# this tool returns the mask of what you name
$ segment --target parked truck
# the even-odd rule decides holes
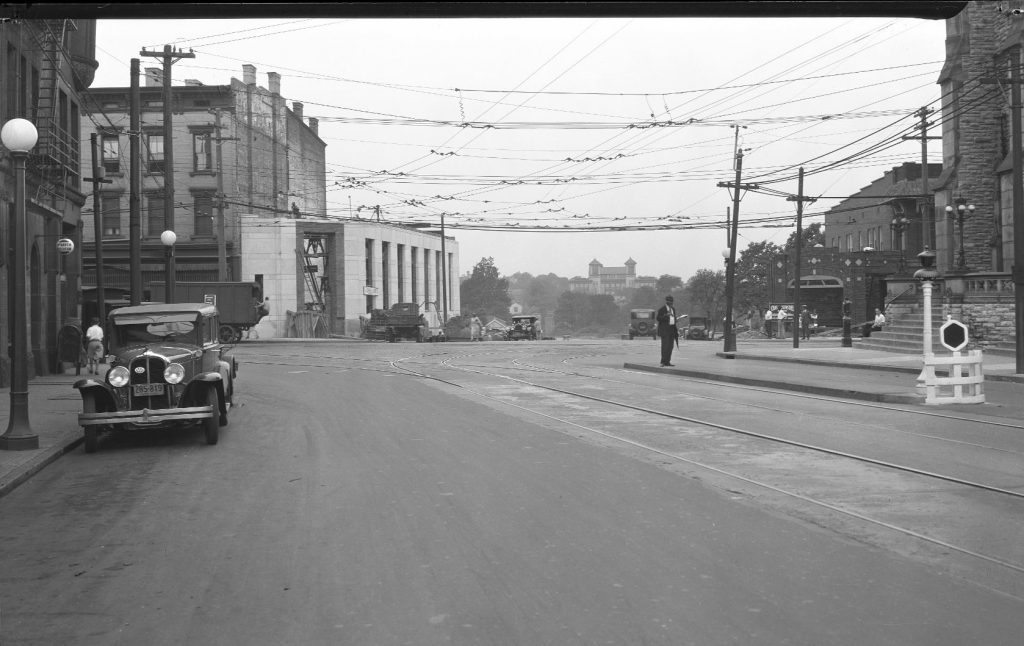
[[[420,342],[427,341],[445,341],[445,335],[433,303],[425,303],[422,308],[418,303],[396,303],[387,309],[372,309],[365,331],[366,338],[393,342],[404,339]]]
[[[222,343],[239,342],[243,334],[258,323],[263,314],[257,308],[264,301],[260,284],[252,282],[175,282],[174,303],[210,303],[218,308],[220,324],[218,335]],[[165,282],[151,282],[150,287],[150,297],[153,302],[165,302]]]

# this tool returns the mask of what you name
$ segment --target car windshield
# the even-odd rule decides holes
[[[652,310],[651,312],[633,312],[631,316],[635,319],[651,319],[655,318],[655,314]]]
[[[119,346],[143,343],[152,343],[173,341],[180,342],[196,343],[195,332],[196,328],[195,322],[191,319],[144,317],[119,320],[115,321],[115,337]]]

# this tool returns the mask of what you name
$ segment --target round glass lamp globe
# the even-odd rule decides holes
[[[726,259],[730,257],[731,252],[731,248],[723,248],[721,252],[722,257]]]
[[[38,132],[36,128],[30,121],[20,118],[15,118],[6,122],[0,130],[0,139],[5,147],[14,152],[27,152],[33,148],[37,142],[38,138]]]
[[[162,245],[170,247],[176,243],[176,234],[170,230],[166,230],[161,233],[160,238]]]

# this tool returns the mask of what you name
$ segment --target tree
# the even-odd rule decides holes
[[[555,313],[556,333],[581,333],[601,335],[617,333],[621,326],[621,313],[612,296],[605,294],[597,295],[576,293],[566,290],[558,298],[558,304]]]
[[[656,283],[655,289],[663,295],[670,295],[673,291],[682,289],[683,285],[683,280],[679,277],[666,274],[662,274],[658,279]]]
[[[736,263],[734,302],[735,310],[742,313],[748,312],[752,310],[763,311],[768,304],[770,292],[770,286],[768,280],[770,266],[774,256],[783,252],[783,248],[774,243],[766,241],[750,242],[745,250],[741,251]]]
[[[663,302],[663,296],[654,288],[645,286],[634,290],[626,307],[627,310],[636,309],[656,309],[660,307]]]
[[[474,267],[470,277],[462,282],[460,295],[463,308],[466,312],[481,314],[485,313],[503,318],[507,317],[511,301],[509,294],[509,280],[501,278],[492,257],[483,258]]]
[[[801,249],[811,246],[825,244],[825,234],[823,228],[823,223],[818,222],[802,228],[801,233],[801,238],[802,242]],[[784,247],[785,253],[789,254],[795,250],[795,245],[797,232],[793,231],[788,238]]]
[[[700,269],[687,281],[687,290],[694,304],[700,307],[708,319],[708,324],[712,331],[716,329],[720,316],[720,312],[724,307],[725,284],[726,280],[724,271],[715,271],[708,269]]]
[[[552,273],[534,277],[526,281],[522,294],[524,310],[532,313],[547,314],[553,313],[557,307],[559,295],[570,289],[569,279],[558,276]]]

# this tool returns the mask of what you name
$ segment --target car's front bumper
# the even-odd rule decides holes
[[[206,419],[213,416],[213,406],[202,406],[177,408],[169,409],[149,409],[109,412],[83,413],[79,414],[78,419],[81,426],[130,424],[142,427],[150,427],[178,421]]]

